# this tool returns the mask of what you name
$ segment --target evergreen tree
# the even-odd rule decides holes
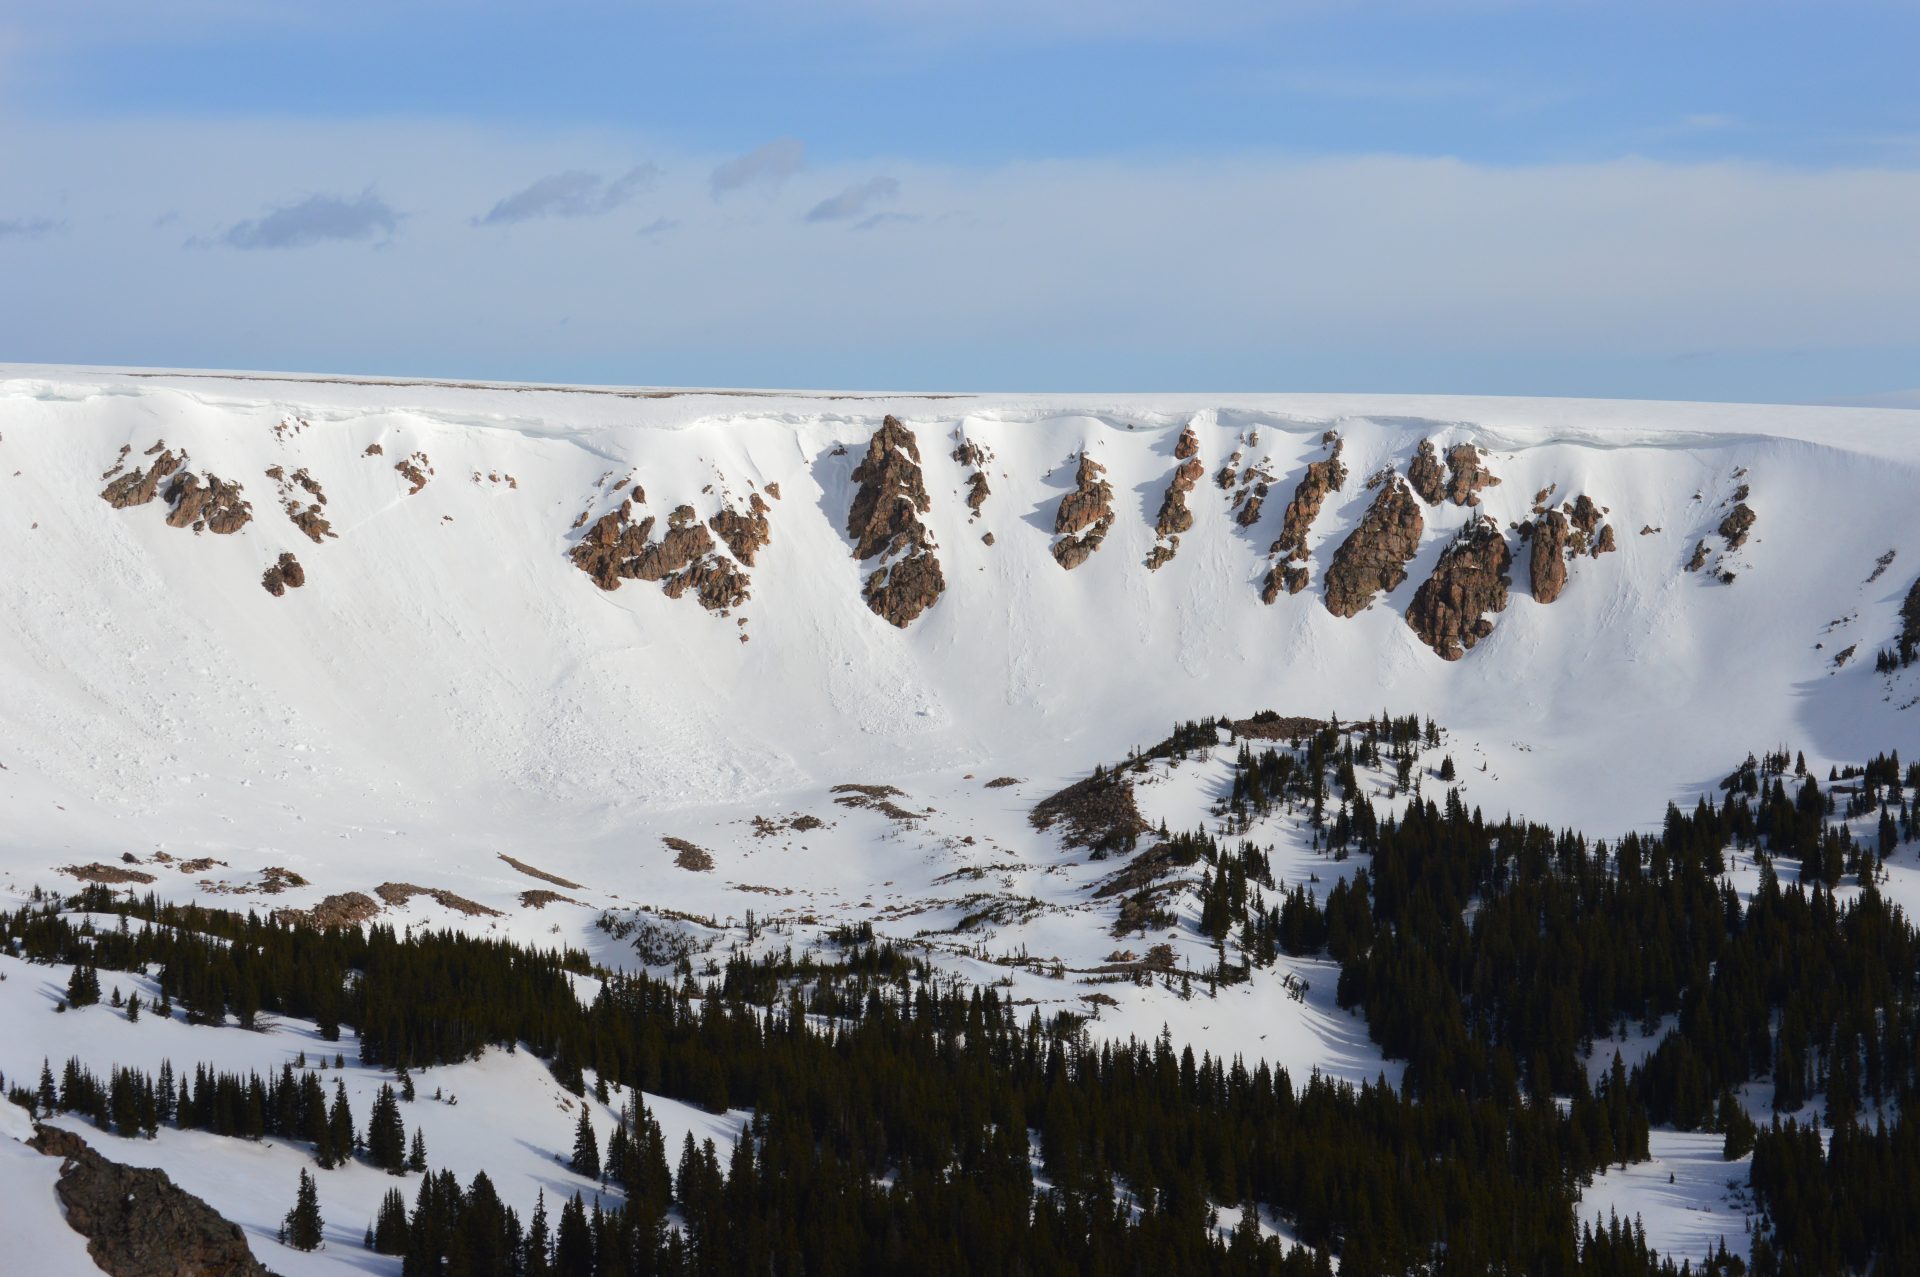
[[[396,1175],[404,1173],[407,1168],[407,1152],[406,1137],[395,1094],[391,1086],[383,1084],[376,1096],[370,1114],[365,1142],[368,1158],[374,1166]]]
[[[601,1166],[597,1140],[585,1105],[583,1103],[579,1116],[572,1153],[569,1165],[572,1170],[591,1179],[599,1179]]]
[[[425,1172],[427,1168],[427,1154],[421,1129],[417,1125],[412,1135],[407,1161],[407,1170],[417,1172]]]
[[[521,1277],[551,1277],[551,1242],[543,1189],[538,1193],[534,1212],[530,1220],[523,1245],[520,1269]]]
[[[577,1192],[563,1207],[556,1235],[552,1267],[553,1277],[594,1277],[593,1240],[582,1198]]]
[[[310,1173],[304,1168],[300,1170],[296,1204],[285,1216],[279,1232],[279,1240],[289,1247],[303,1251],[313,1251],[321,1247],[323,1222],[319,1208],[316,1183]]]
[[[356,1133],[343,1080],[336,1079],[336,1091],[327,1120],[330,1153],[333,1159],[333,1165],[340,1165],[350,1160],[355,1150]]]

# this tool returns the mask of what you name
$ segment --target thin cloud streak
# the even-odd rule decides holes
[[[472,219],[474,226],[506,225],[547,217],[579,217],[603,215],[623,207],[655,184],[660,174],[658,166],[648,163],[635,166],[611,182],[592,172],[572,170],[539,179],[527,187],[498,201],[484,216]]]
[[[803,168],[805,163],[805,144],[797,138],[783,137],[767,143],[745,154],[720,164],[713,169],[709,182],[713,198],[717,200],[727,193],[752,186],[776,189]]]
[[[317,194],[295,204],[283,206],[259,218],[240,221],[220,236],[217,242],[241,250],[268,250],[301,248],[334,241],[365,241],[378,235],[391,239],[402,217],[370,190],[353,199]]]
[[[874,204],[893,199],[897,196],[900,185],[896,179],[882,175],[849,187],[815,205],[806,215],[805,221],[817,223],[857,218],[867,213]]]

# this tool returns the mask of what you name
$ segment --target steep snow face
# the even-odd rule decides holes
[[[1822,761],[1920,745],[1920,670],[1874,672],[1920,558],[1910,499],[1920,470],[1920,415],[1883,411],[1550,401],[1327,397],[898,397],[630,391],[13,367],[0,372],[0,790],[9,815],[0,855],[22,881],[127,851],[224,860],[215,881],[281,864],[329,891],[399,879],[490,900],[532,886],[494,858],[503,851],[635,900],[671,903],[689,880],[657,842],[780,813],[840,782],[884,782],[943,795],[969,773],[1020,775],[1037,794],[1201,714],[1420,712],[1475,743],[1506,807],[1604,834],[1651,822],[1751,749],[1787,742]],[[945,593],[904,630],[870,611],[846,526],[855,466],[887,413],[917,436]],[[1374,499],[1367,476],[1406,468],[1428,438],[1440,453],[1472,443],[1499,484],[1431,507],[1405,580],[1351,620],[1330,615],[1320,595],[1328,563]],[[715,534],[707,559],[748,579],[749,599],[720,613],[641,578],[604,590],[568,556],[599,518],[626,506],[664,531],[683,504],[701,529],[723,509],[747,516],[764,505],[767,540],[746,564]],[[1515,547],[1513,597],[1465,659],[1444,662],[1404,622],[1409,602],[1459,528],[1485,513]],[[231,534],[168,525],[166,496],[118,509],[98,497],[125,446],[124,475],[161,441],[193,473],[239,483],[253,517]],[[1618,549],[1572,561],[1564,593],[1548,606],[1531,597],[1518,533],[1542,489],[1555,509],[1585,494],[1604,509]],[[1259,597],[1288,497],[1337,430],[1348,474],[1307,535],[1312,586],[1267,605]],[[1100,551],[1067,573],[1050,554],[1058,510],[1084,454],[1104,466],[1115,516]],[[1149,572],[1155,517],[1189,429],[1206,469],[1177,558]],[[891,876],[862,855],[840,865],[830,843],[808,851],[810,881],[864,894]],[[1039,844],[1006,794],[990,805],[959,794],[1019,852]],[[291,551],[306,582],[275,597],[261,577]],[[1716,530],[1742,499],[1758,519],[1737,551]],[[1272,477],[1259,517],[1245,520],[1248,471]],[[156,889],[190,895],[206,876],[168,875]],[[317,507],[329,526],[316,541],[294,521]],[[976,468],[991,485],[977,512],[966,500]],[[1238,452],[1239,488],[1212,478]]]
[[[890,776],[997,761],[1059,775],[1201,712],[1418,710],[1520,755],[1508,767],[1533,779],[1541,815],[1607,827],[1649,818],[1670,783],[1722,769],[1729,749],[1788,740],[1838,756],[1919,736],[1911,688],[1874,675],[1870,655],[1893,636],[1899,592],[1920,563],[1910,501],[1920,457],[1913,413],[1515,401],[895,399],[697,394],[652,399],[601,392],[124,374],[14,369],[0,384],[1,715],[10,754],[1,784],[37,839],[102,849],[155,841],[326,843],[364,828],[403,827],[420,837],[519,827],[572,843],[664,806],[784,790],[880,769]],[[1312,528],[1314,581],[1369,502],[1364,476],[1409,462],[1422,439],[1480,444],[1499,479],[1478,506],[1507,528],[1550,486],[1555,504],[1584,493],[1608,508],[1618,553],[1575,563],[1565,597],[1546,608],[1520,593],[1467,661],[1444,664],[1403,623],[1406,604],[1470,509],[1436,506],[1405,582],[1351,622],[1330,616],[1315,589],[1262,606],[1257,590],[1287,495],[1331,426],[1343,436],[1351,478]],[[771,538],[749,570],[752,600],[723,617],[638,579],[604,592],[566,558],[582,512],[597,519],[638,483],[660,525],[684,502],[701,521],[767,492]],[[887,411],[918,435],[948,592],[905,633],[867,611],[845,527],[853,467]],[[116,510],[96,497],[123,444],[130,469],[160,440],[196,470],[241,483],[254,518],[232,536],[166,526],[164,501]],[[1235,452],[1272,474],[1279,497],[1247,528],[1212,484],[1198,489],[1183,553],[1158,573],[1143,569],[1179,432],[1190,425],[1210,473]],[[1117,517],[1102,552],[1067,574],[1049,556],[1055,512],[1083,451],[1107,467]],[[304,472],[323,488],[332,535],[315,544],[287,518],[272,471]],[[970,468],[951,459],[956,431],[991,450],[991,495],[977,519],[964,500]],[[1759,522],[1720,582],[1717,528],[1742,485]],[[281,551],[297,553],[309,583],[276,599],[259,582]],[[419,456],[432,470],[420,491],[396,466]],[[1703,537],[1715,553],[1706,571],[1681,571]],[[1892,548],[1895,567],[1868,587],[1875,558]],[[1853,642],[1860,653],[1836,673],[1832,657]]]

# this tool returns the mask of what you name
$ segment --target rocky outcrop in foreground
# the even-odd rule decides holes
[[[1377,592],[1393,590],[1406,579],[1405,564],[1414,557],[1425,525],[1413,492],[1404,479],[1390,474],[1359,524],[1337,550],[1327,572],[1324,600],[1330,613],[1348,619],[1367,607]]]
[[[88,1239],[88,1255],[100,1269],[114,1277],[273,1277],[253,1256],[239,1227],[221,1217],[202,1200],[180,1188],[162,1170],[130,1167],[106,1159],[72,1131],[40,1124],[29,1146],[43,1154],[63,1159],[56,1190],[70,1227]]]
[[[1270,568],[1261,593],[1262,601],[1271,605],[1281,593],[1298,594],[1309,584],[1307,539],[1312,525],[1329,494],[1343,489],[1348,472],[1341,458],[1343,440],[1331,430],[1322,439],[1331,445],[1330,456],[1309,464],[1284,513],[1281,536],[1270,547],[1269,554],[1279,559]]]
[[[848,512],[847,533],[854,544],[852,557],[863,562],[880,560],[864,584],[861,594],[872,612],[903,629],[937,601],[946,588],[933,537],[919,517],[930,509],[916,436],[890,414],[871,438],[866,455],[851,476],[857,488]]]
[[[1087,560],[1100,546],[1113,522],[1111,484],[1104,479],[1105,467],[1082,452],[1075,476],[1076,488],[1062,498],[1056,514],[1054,531],[1059,538],[1050,548],[1053,556],[1063,569],[1071,570]]]
[[[1509,597],[1511,554],[1497,522],[1484,514],[1465,526],[1442,554],[1431,576],[1417,589],[1406,614],[1407,623],[1443,660],[1456,660],[1494,629],[1486,614],[1504,611]]]

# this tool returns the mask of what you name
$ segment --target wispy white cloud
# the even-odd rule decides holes
[[[752,186],[776,188],[802,169],[805,163],[805,144],[797,138],[784,137],[764,144],[745,154],[723,162],[713,169],[709,181],[712,196],[716,199],[729,192]]]
[[[659,177],[660,169],[651,162],[633,167],[610,181],[593,172],[572,170],[541,178],[525,188],[496,202],[486,215],[472,219],[476,226],[506,225],[546,217],[576,217],[606,214],[624,206],[651,187]]]
[[[217,243],[242,250],[303,248],[331,241],[361,241],[393,235],[402,216],[369,189],[355,198],[316,194],[294,204],[281,206],[258,218],[239,221],[218,237]]]
[[[958,166],[888,160],[816,173],[818,191],[768,190],[772,217],[714,207],[711,174],[725,157],[672,153],[639,136],[513,135],[416,122],[244,127],[202,123],[0,123],[11,210],[58,213],[71,227],[10,255],[0,345],[20,357],[264,366],[576,370],[652,352],[651,376],[783,380],[870,379],[907,365],[921,381],[1099,380],[1101,370],[1205,384],[1223,367],[1254,381],[1281,357],[1337,368],[1450,368],[1485,358],[1546,369],[1607,357],[1659,368],[1663,389],[1737,376],[1781,351],[1877,351],[1920,330],[1920,171],[1894,166],[1812,170],[1754,164],[1634,161],[1523,166],[1397,157],[1302,159],[1255,152]],[[621,173],[643,146],[662,164],[642,218],[579,217],[564,236],[468,234],[470,217],[498,202],[500,172]],[[246,247],[390,241],[383,253],[156,252],[149,212],[164,209]],[[232,225],[262,190],[359,191],[370,179],[379,195],[314,197]],[[870,182],[879,171],[912,193],[912,224]],[[1844,386],[1911,384],[1904,371],[1866,378],[1857,360]],[[850,232],[830,235],[805,219],[822,202]],[[110,171],[80,160],[116,144],[127,159]],[[145,216],[123,217],[129,189],[140,192]],[[190,171],[176,163],[183,150],[209,159]]]
[[[821,201],[811,208],[805,216],[808,222],[821,222],[854,219],[866,214],[875,204],[890,200],[897,196],[900,183],[890,176],[881,175],[847,187],[837,194]]]

